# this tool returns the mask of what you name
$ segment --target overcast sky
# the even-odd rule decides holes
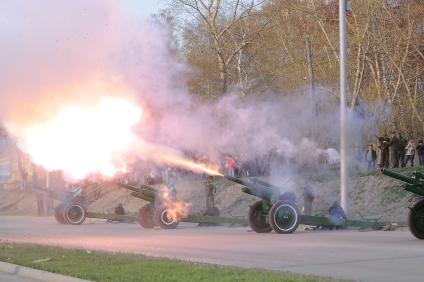
[[[165,2],[164,0],[125,0],[126,4],[131,9],[135,12],[143,15],[148,16],[157,12],[164,6]]]

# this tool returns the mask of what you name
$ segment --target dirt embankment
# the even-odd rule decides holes
[[[377,176],[359,176],[351,179],[349,197],[350,201],[349,216],[353,218],[365,217],[370,218],[378,218],[389,221],[406,221],[409,194],[401,189],[400,183],[387,177]],[[250,205],[256,201],[255,197],[242,193],[239,186],[228,181],[221,179],[216,181],[217,188],[216,205],[220,210],[222,216],[245,216]],[[89,210],[95,212],[110,213],[118,203],[122,203],[126,211],[130,213],[136,213],[145,202],[131,196],[129,191],[112,185],[102,188],[101,195],[99,199],[90,204]],[[7,190],[0,193],[0,214],[17,215],[33,215],[37,214],[36,198],[34,193],[26,191]],[[317,195],[313,205],[313,213],[326,215],[330,206],[334,201],[339,199],[339,180],[334,178],[318,181],[310,181]],[[178,197],[192,204],[190,213],[194,214],[203,212],[206,200],[206,193],[202,180],[180,180],[176,185]],[[299,206],[303,207],[303,199],[301,191],[295,191]],[[294,187],[303,181],[294,179]]]

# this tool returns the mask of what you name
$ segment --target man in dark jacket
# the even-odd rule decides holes
[[[418,144],[416,148],[419,160],[419,165],[422,166],[424,165],[424,142],[423,140],[419,140]]]
[[[118,206],[115,207],[114,212],[117,215],[125,215],[125,211],[123,206],[122,203],[119,203]]]
[[[206,195],[206,202],[205,211],[204,215],[209,215],[209,212],[215,207],[215,203],[216,187],[214,183],[214,179],[213,176],[208,175],[204,175],[204,184]]]
[[[379,143],[379,144],[381,147],[381,156],[382,154],[381,166],[384,168],[388,168],[389,166],[389,160],[390,152],[389,154],[390,139],[386,137],[378,137]]]
[[[405,167],[404,160],[405,162],[405,152],[406,154],[405,148],[407,144],[407,140],[400,134],[398,135],[399,141],[399,150],[398,154],[399,156],[399,160],[401,167]]]
[[[399,166],[399,153],[400,141],[398,137],[397,137],[395,133],[393,133],[391,138],[389,146],[390,148],[390,159],[391,167],[394,168],[398,168]]]

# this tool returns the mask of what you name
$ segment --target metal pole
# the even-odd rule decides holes
[[[314,95],[315,84],[314,86],[315,78],[314,80],[313,62],[311,44],[309,37],[307,37],[306,40],[307,59],[308,65],[308,69],[310,81],[310,95],[312,99]]]
[[[307,60],[308,64],[308,68],[310,83],[309,91],[309,95],[314,107],[315,115],[316,117],[318,114],[317,105],[315,95],[315,82],[313,66],[313,57],[310,39],[309,40],[309,35],[306,39]]]
[[[346,27],[346,0],[339,0],[339,22],[340,52],[340,129],[341,133],[340,138],[340,187],[341,205],[347,214],[347,200],[348,196],[347,177],[348,177],[347,160],[346,161],[347,156],[346,152],[347,146],[347,140],[346,117],[347,112],[346,105],[347,76],[347,50]]]

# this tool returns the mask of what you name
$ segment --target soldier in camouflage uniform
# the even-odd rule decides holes
[[[215,208],[215,201],[216,187],[213,182],[213,176],[207,175],[205,175],[204,180],[204,185],[206,192],[206,209],[205,213],[207,214],[214,206]]]
[[[399,166],[399,155],[400,141],[398,137],[397,137],[395,133],[393,133],[391,138],[389,148],[390,146],[390,159],[391,167],[394,168],[398,168]]]
[[[401,134],[398,135],[399,141],[399,151],[398,153],[400,165],[401,167],[405,167],[405,163],[404,165],[405,159],[405,152],[406,154],[405,148],[407,144],[407,142],[405,138],[403,138]]]
[[[390,139],[386,137],[378,137],[379,142],[379,146],[381,146],[381,166],[384,168],[388,168],[389,166],[389,160],[390,152],[389,147],[390,143]]]

